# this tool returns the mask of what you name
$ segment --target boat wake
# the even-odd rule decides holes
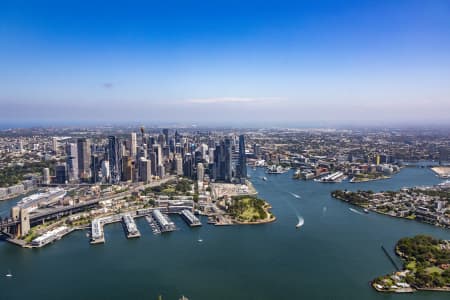
[[[363,213],[358,210],[357,210],[353,208],[349,208],[349,210],[355,213],[362,215],[365,215]]]
[[[290,192],[291,195],[296,198],[299,199],[301,198],[301,196],[297,194]]]

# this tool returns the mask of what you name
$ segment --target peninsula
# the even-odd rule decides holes
[[[397,243],[395,249],[396,254],[401,257],[404,263],[404,269],[385,276],[381,276],[372,281],[372,285],[377,291],[384,292],[414,292],[418,290],[445,291],[450,292],[450,240],[439,240],[429,236],[420,235],[410,238],[408,237],[400,239]]]
[[[367,212],[372,211],[390,216],[409,219],[447,228],[450,228],[450,184],[444,183],[439,185],[428,187],[404,188],[398,191],[394,191],[374,192],[370,190],[366,191],[358,191],[356,192],[344,190],[335,190],[330,194],[335,198],[354,205],[364,208]]]

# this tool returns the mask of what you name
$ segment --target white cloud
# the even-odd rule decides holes
[[[274,97],[270,98],[267,97],[263,98],[241,97],[220,97],[216,98],[203,98],[189,99],[185,101],[189,103],[200,104],[209,104],[230,103],[246,103],[265,102],[278,101],[283,99]]]

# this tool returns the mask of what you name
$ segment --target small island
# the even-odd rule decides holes
[[[239,224],[260,224],[272,222],[276,220],[275,216],[270,212],[271,207],[269,203],[255,196],[245,195],[240,196],[235,196],[230,199],[226,200],[226,210],[229,215],[234,223]]]
[[[379,277],[372,281],[372,287],[380,292],[414,292],[418,290],[445,291],[450,292],[450,240],[439,240],[429,236],[423,235],[419,235],[412,238],[408,237],[400,239],[397,243],[395,250],[396,254],[401,257],[404,263],[404,270],[395,272],[391,274]]]

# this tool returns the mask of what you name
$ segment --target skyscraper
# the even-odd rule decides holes
[[[73,143],[70,143],[66,145],[66,159],[68,171],[68,178],[69,182],[73,182],[78,180],[79,178],[79,169],[78,153],[77,144]]]
[[[65,184],[67,180],[67,168],[65,163],[61,163],[63,164],[60,164],[55,167],[55,171],[56,183],[61,184]]]
[[[241,182],[241,183],[245,183],[245,181],[247,177],[247,167],[246,162],[245,143],[245,139],[244,135],[240,135],[239,138],[239,152],[238,171],[238,175]]]
[[[183,175],[183,160],[181,156],[177,155],[174,160],[175,167],[174,165],[174,167],[176,175],[181,176]]]
[[[121,180],[124,181],[132,181],[133,179],[133,162],[131,158],[127,156],[123,156],[122,159],[122,169]]]
[[[114,136],[109,136],[108,139],[108,158],[110,166],[110,183],[116,183],[120,181],[120,176],[121,174],[120,169],[120,165],[119,146],[118,139]]]
[[[109,161],[107,160],[103,160],[101,165],[102,177],[104,183],[105,181],[105,183],[110,181],[110,172]]]
[[[156,154],[157,161],[157,165],[163,164],[163,160],[162,153],[161,145],[159,144],[154,144],[153,147],[153,152],[157,153]]]
[[[83,180],[84,181],[88,181],[91,175],[90,173],[91,169],[90,170],[91,161],[90,163],[91,156],[90,141],[87,139],[83,138],[79,138],[77,141],[78,166],[78,168],[79,178]]]
[[[163,134],[165,138],[165,144],[168,145],[169,143],[169,129],[166,128],[162,130]]]
[[[50,172],[49,168],[44,168],[43,171],[43,184],[50,184]]]
[[[213,178],[219,181],[232,182],[232,146],[231,139],[225,138],[220,144],[216,146],[214,153]]]
[[[55,155],[56,154],[58,153],[58,138],[56,137],[52,137],[52,149]]]
[[[197,166],[197,180],[201,182],[203,181],[204,177],[204,168],[203,163],[198,163]]]
[[[130,155],[132,160],[134,160],[136,159],[137,149],[137,136],[136,132],[132,132],[131,134],[130,151]]]
[[[139,161],[139,181],[141,181],[145,183],[147,183],[151,181],[151,161],[143,157],[141,157]]]

